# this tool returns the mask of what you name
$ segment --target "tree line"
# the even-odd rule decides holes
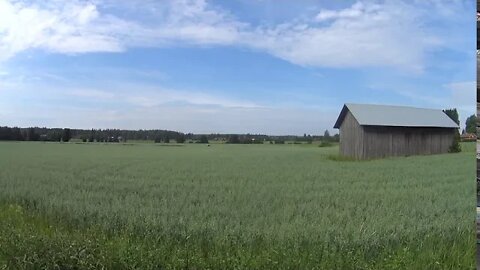
[[[167,137],[174,138],[185,136],[183,133],[165,130],[131,130],[109,129],[92,129],[88,130],[82,129],[34,127],[25,128],[1,126],[0,129],[0,140],[29,141],[60,141],[67,142],[73,139],[78,139],[84,142],[124,142],[128,140],[153,140],[156,138],[163,138]]]
[[[72,137],[72,131],[67,128],[63,129],[57,128],[50,129],[44,128],[36,128],[32,127],[26,128],[0,126],[0,140],[26,141],[69,141]]]
[[[246,135],[233,134],[227,135],[226,138],[224,137],[225,142],[231,144],[261,144],[266,141],[275,144],[283,144],[287,141],[295,143],[311,143],[314,141],[335,142],[339,142],[339,135],[337,134],[331,136],[328,130],[326,130],[323,136],[306,134],[306,133],[302,136],[295,136],[291,135],[287,136],[276,136],[258,135],[244,134]]]
[[[133,140],[140,141],[153,141],[157,143],[169,143],[174,140],[177,143],[193,142],[202,143],[207,143],[210,141],[218,141],[233,144],[257,144],[268,142],[279,144],[283,144],[287,141],[302,143],[310,143],[313,141],[330,141],[332,142],[340,140],[338,134],[331,136],[327,129],[323,136],[306,134],[302,136],[289,135],[281,136],[272,136],[261,134],[221,134],[217,133],[207,134],[201,134],[185,133],[167,130],[132,130],[110,129],[81,129],[59,128],[33,127],[24,128],[16,127],[0,126],[0,140],[27,141],[38,141],[67,142],[72,139],[76,139],[85,142],[124,142]]]

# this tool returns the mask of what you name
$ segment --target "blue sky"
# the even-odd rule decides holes
[[[162,129],[201,133],[323,134],[325,128],[334,133],[333,125],[343,104],[348,102],[405,105],[440,109],[455,107],[459,109],[462,125],[467,116],[475,113],[475,1],[294,1],[253,0],[213,1],[195,0],[173,1],[119,1],[107,0],[77,1],[16,1],[0,0],[0,125],[87,128]]]

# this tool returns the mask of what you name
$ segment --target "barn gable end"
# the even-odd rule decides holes
[[[363,127],[359,125],[359,124],[350,111],[347,110],[343,118],[342,124],[340,127],[340,151],[341,155],[353,157],[358,158],[362,158],[364,150],[364,132]]]

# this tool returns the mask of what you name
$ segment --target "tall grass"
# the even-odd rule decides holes
[[[100,256],[83,257],[78,262],[80,268],[88,268],[98,262],[110,269],[125,268],[250,269],[254,268],[317,269],[474,269],[475,167],[474,148],[467,145],[463,153],[378,160],[363,162],[339,162],[328,158],[338,153],[338,147],[321,148],[317,147],[261,145],[187,145],[183,147],[156,147],[152,145],[113,145],[14,143],[0,143],[0,200],[5,217],[0,221],[0,247],[0,265],[21,268],[36,265],[53,268],[55,264],[74,265],[67,255],[73,251],[62,247],[73,243]],[[46,249],[58,254],[56,263],[47,256],[32,256]]]

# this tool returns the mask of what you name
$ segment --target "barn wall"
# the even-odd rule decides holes
[[[363,151],[364,133],[363,128],[359,125],[357,121],[353,116],[348,110],[340,127],[340,155],[352,157],[359,159],[363,158]]]
[[[455,129],[443,128],[426,128],[404,127],[392,127],[370,126],[364,126],[364,153],[363,158],[380,158],[390,156],[428,155],[429,154],[439,154],[448,152],[453,140]]]

